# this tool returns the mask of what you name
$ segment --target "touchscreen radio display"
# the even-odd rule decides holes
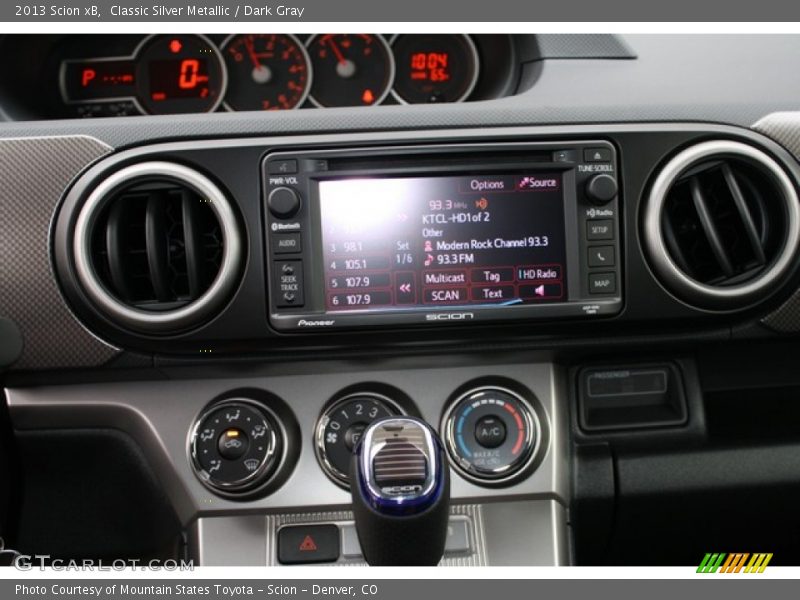
[[[388,311],[405,309],[489,305],[505,306],[566,301],[566,278],[565,221],[561,173],[535,172],[518,174],[324,180],[319,183],[319,193],[327,311]]]

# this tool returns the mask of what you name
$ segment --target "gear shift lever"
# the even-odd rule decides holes
[[[430,566],[438,564],[442,556],[446,540],[449,512],[449,468],[442,443],[431,426],[419,419],[402,416],[376,420],[366,428],[351,460],[350,480],[356,529],[364,556],[370,565],[399,566]]]

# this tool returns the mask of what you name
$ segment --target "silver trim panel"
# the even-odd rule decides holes
[[[248,370],[246,376],[212,379],[141,381],[5,389],[13,426],[19,430],[110,427],[126,432],[139,444],[183,524],[203,516],[239,514],[244,510],[296,511],[314,507],[350,506],[351,495],[328,478],[318,464],[312,442],[315,422],[331,391],[366,381],[380,382],[395,387],[414,400],[426,422],[438,424],[448,398],[458,386],[477,378],[499,377],[515,380],[532,391],[541,404],[550,432],[548,448],[542,448],[542,459],[535,471],[512,487],[492,490],[464,479],[459,472],[451,469],[451,496],[455,503],[506,499],[554,499],[566,507],[569,496],[566,397],[554,364],[525,362],[520,354],[518,364],[495,364],[468,357],[460,361],[463,366],[444,368],[425,358],[381,361],[380,366],[371,362],[292,363],[291,368],[266,365]],[[279,397],[292,408],[305,441],[300,444],[298,462],[286,481],[269,496],[243,501],[213,495],[196,477],[186,451],[191,424],[211,400],[237,388],[263,389]]]
[[[557,502],[552,500],[536,500],[454,505],[450,507],[451,522],[466,523],[470,549],[465,552],[446,552],[439,566],[559,566],[569,564],[567,541],[566,509]],[[285,526],[308,524],[335,524],[341,530],[340,557],[336,562],[319,566],[366,566],[357,549],[357,540],[346,540],[347,528],[352,526],[352,513],[348,510],[202,518],[194,523],[190,532],[189,556],[202,566],[278,566],[277,553],[278,530]]]

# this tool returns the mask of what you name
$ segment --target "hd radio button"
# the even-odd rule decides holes
[[[285,219],[291,218],[299,212],[301,204],[301,200],[299,195],[296,190],[286,187],[279,187],[272,190],[269,195],[267,202],[270,213],[276,218]]]

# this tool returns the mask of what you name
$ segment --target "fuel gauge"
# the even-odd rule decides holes
[[[307,44],[314,72],[314,81],[311,93],[311,99],[316,105],[324,107],[351,106],[367,106],[381,103],[390,91],[394,77],[395,67],[390,47],[382,36],[369,34],[325,34],[311,37]]]

